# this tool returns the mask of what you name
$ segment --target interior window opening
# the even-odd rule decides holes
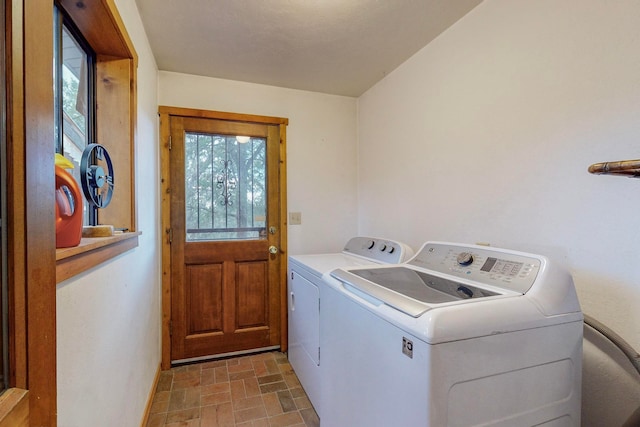
[[[83,152],[90,143],[95,142],[95,54],[89,45],[72,22],[58,6],[56,9],[54,27],[55,34],[54,41],[54,49],[55,63],[54,67],[55,132],[55,152],[61,154],[74,165],[73,169],[67,169],[81,186],[81,171],[80,166]],[[97,225],[97,209],[88,203],[84,203],[84,225]]]

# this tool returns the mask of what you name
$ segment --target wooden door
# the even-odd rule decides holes
[[[175,361],[256,349],[279,347],[281,338],[281,277],[279,175],[280,149],[280,129],[276,125],[198,118],[170,116],[171,147],[170,152],[171,199],[171,359]]]

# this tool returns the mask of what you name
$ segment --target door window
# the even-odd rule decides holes
[[[186,241],[221,240],[253,240],[266,238],[266,213],[267,199],[266,176],[266,138],[243,136],[185,132],[185,198],[186,220]]]

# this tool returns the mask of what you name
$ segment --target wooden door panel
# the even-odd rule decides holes
[[[258,262],[246,262],[237,264],[237,277],[236,281],[238,286],[236,313],[237,311],[237,321],[236,330],[265,326],[269,324],[268,310],[269,292],[267,284],[267,264],[263,261]]]
[[[184,244],[184,260],[185,264],[201,264],[213,262],[236,261],[254,261],[261,260],[266,261],[269,255],[268,251],[269,243],[265,240],[251,240],[239,242],[220,242],[216,241],[208,242],[189,242]]]
[[[186,311],[188,328],[187,336],[191,336],[204,333],[223,332],[223,283],[222,264],[210,264],[208,265],[190,265],[186,267],[186,284],[188,307]]]

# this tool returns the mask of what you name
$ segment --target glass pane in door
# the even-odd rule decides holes
[[[266,238],[266,210],[267,202],[266,173],[266,138],[198,133],[185,132],[185,187],[186,241],[221,240],[250,240]]]

